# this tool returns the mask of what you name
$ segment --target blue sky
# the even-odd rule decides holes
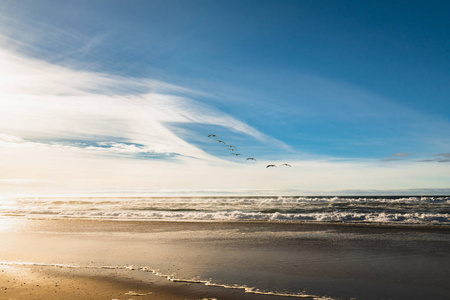
[[[450,18],[448,1],[276,1],[4,1],[0,5],[0,41],[2,61],[9,66],[0,70],[3,81],[0,87],[3,98],[0,127],[4,149],[23,148],[23,153],[2,153],[17,159],[0,159],[5,171],[0,177],[0,184],[13,191],[26,189],[33,191],[73,190],[80,191],[139,190],[145,191],[192,190],[257,192],[265,189],[280,193],[320,193],[350,190],[404,191],[416,188],[441,189],[450,188]],[[259,161],[253,165],[233,155],[223,145],[205,137],[214,132],[222,139],[238,146],[244,157],[256,157]],[[264,173],[266,164],[289,162],[293,167]],[[216,177],[204,174],[229,174]],[[104,174],[116,174],[108,180]],[[84,178],[87,171],[92,177]]]

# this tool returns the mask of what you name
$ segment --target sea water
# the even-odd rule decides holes
[[[5,198],[0,201],[0,264],[29,264],[47,267],[112,268],[127,270],[140,280],[145,280],[146,276],[164,276],[171,280],[245,290],[249,293],[271,294],[275,297],[304,297],[324,299],[445,299],[450,293],[448,282],[450,275],[450,196],[412,197],[281,197],[27,197]],[[32,261],[26,260],[30,251],[34,252]],[[92,222],[88,220],[105,220],[101,222]]]
[[[446,225],[450,225],[450,196],[381,197],[284,197],[277,197],[28,197],[6,198],[0,199],[0,216],[14,215],[18,216],[48,218],[77,218],[100,219],[138,220],[195,221],[253,221],[300,222],[329,222],[389,224]]]

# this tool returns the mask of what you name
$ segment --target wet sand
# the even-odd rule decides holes
[[[92,270],[89,272],[71,269],[52,269],[40,267],[8,266],[0,266],[0,299],[122,299],[131,298],[131,294],[140,295],[140,299],[165,299],[167,295],[161,293],[161,289],[153,289],[150,283],[145,284],[134,281],[127,281],[118,271]]]
[[[146,280],[136,280],[129,271],[118,270],[53,268],[36,266],[0,266],[0,299],[59,299],[63,300],[80,299],[141,299],[166,300],[170,299],[179,300],[214,300],[223,299],[252,300],[261,299],[261,295],[246,294],[238,290],[225,290],[196,284],[184,283],[174,283],[158,277],[146,278]]]
[[[290,224],[255,222],[158,222],[73,220],[30,220],[12,217],[0,219],[0,299],[205,299],[289,299],[281,296],[245,293],[244,288],[232,289],[205,285],[201,283],[175,282],[146,271],[150,270],[181,279],[206,280],[225,285],[244,285],[266,291],[295,294],[302,290],[305,294],[324,298],[344,299],[445,299],[450,292],[447,281],[450,276],[450,229],[443,227],[402,228],[305,224]]]

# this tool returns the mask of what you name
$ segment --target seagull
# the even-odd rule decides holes
[[[217,138],[218,137],[214,134],[210,134],[210,135],[207,136],[209,137],[213,137]]]
[[[237,147],[232,145],[228,145],[227,147],[232,148],[237,148]]]
[[[286,163],[282,164],[279,166],[284,166],[291,167],[291,165]]]
[[[226,142],[219,140],[215,140],[220,143],[226,144]]]
[[[238,156],[242,154],[237,153],[233,153],[233,155]]]
[[[233,151],[237,150],[235,149],[230,148],[227,150]]]
[[[247,160],[251,160],[256,161],[256,159],[251,157],[246,159]]]
[[[271,165],[267,165],[266,168],[272,167],[276,167],[276,165],[270,164]]]

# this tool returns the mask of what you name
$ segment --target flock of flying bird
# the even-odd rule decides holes
[[[241,156],[241,154],[236,152],[238,149],[237,147],[232,145],[228,145],[227,142],[218,139],[217,135],[213,134],[209,134],[208,137],[210,138],[214,138],[216,142],[224,144],[227,148],[228,150],[232,152],[231,154],[237,157],[237,156]],[[246,161],[255,161],[257,160],[253,157],[250,157],[246,158]],[[266,168],[275,167],[277,166],[274,164],[270,164],[266,166]],[[291,167],[291,165],[286,163],[284,163],[279,166],[282,166]]]

